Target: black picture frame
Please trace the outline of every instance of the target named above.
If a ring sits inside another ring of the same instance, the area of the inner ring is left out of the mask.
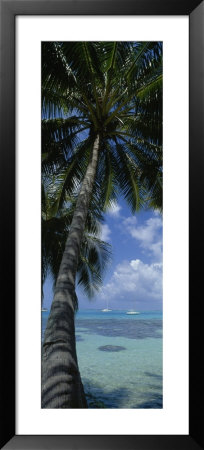
[[[1,259],[2,263],[1,276],[1,337],[1,384],[1,425],[0,448],[10,449],[43,449],[112,450],[116,449],[161,450],[198,450],[204,447],[203,421],[204,397],[202,364],[203,360],[203,282],[203,263],[199,256],[202,252],[203,213],[204,145],[204,1],[194,0],[114,0],[47,0],[0,0],[1,22],[1,109],[0,162],[1,202]],[[190,236],[189,247],[189,356],[190,360],[189,377],[190,390],[189,395],[189,435],[154,435],[82,436],[23,436],[15,435],[15,270],[15,18],[20,15],[189,15],[190,93],[189,138],[189,206],[190,210],[189,223],[189,232]]]

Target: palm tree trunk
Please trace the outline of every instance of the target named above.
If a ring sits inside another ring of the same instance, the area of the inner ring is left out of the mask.
[[[56,284],[54,296],[45,334],[42,352],[42,408],[85,408],[87,405],[78,367],[76,349],[74,317],[76,300],[75,284],[80,248],[85,226],[86,219],[90,200],[93,188],[97,165],[99,148],[99,136],[97,136],[94,142],[92,156],[87,169],[77,201],[75,211],[66,244]]]

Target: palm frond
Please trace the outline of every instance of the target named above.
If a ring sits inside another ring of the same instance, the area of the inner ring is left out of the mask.
[[[111,249],[110,245],[102,241],[98,238],[90,235],[85,235],[82,245],[79,265],[78,268],[78,284],[83,286],[83,289],[89,298],[93,297],[97,291],[99,291],[102,285],[102,281],[103,277],[105,271],[109,265],[111,256]]]
[[[74,213],[77,196],[89,162],[96,135],[100,135],[100,145],[96,175],[89,207],[79,263],[78,276],[79,284],[84,283],[85,290],[90,297],[101,286],[103,267],[99,254],[103,254],[103,249],[96,240],[100,228],[99,224],[103,219],[103,211],[122,194],[133,211],[143,208],[151,208],[162,209],[162,70],[162,42],[42,42],[42,180],[44,186],[42,190],[42,215],[43,281],[49,270],[55,281],[72,217]]]

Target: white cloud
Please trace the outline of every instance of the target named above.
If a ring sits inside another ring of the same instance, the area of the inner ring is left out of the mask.
[[[110,241],[110,237],[111,231],[108,225],[106,224],[105,224],[101,225],[100,239],[107,242],[108,241]]]
[[[121,301],[121,307],[131,303],[133,304],[133,307],[139,307],[145,309],[145,305],[152,308],[156,305],[161,307],[162,301],[162,264],[160,263],[145,264],[139,259],[128,261],[124,261],[120,264],[118,264],[110,281],[102,288],[101,297],[112,299],[112,306],[114,306],[114,301]]]
[[[115,203],[113,203],[111,207],[107,210],[107,213],[111,215],[111,216],[118,217],[120,216],[121,205],[120,207],[119,204]]]
[[[129,217],[123,221],[123,225],[124,225],[127,232],[135,239],[139,242],[141,248],[150,255],[157,261],[162,261],[162,219],[156,212],[153,217],[149,218],[143,225],[137,225],[137,220],[135,216]]]

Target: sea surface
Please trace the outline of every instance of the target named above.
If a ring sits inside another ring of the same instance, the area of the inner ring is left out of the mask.
[[[163,401],[162,388],[162,312],[142,312],[138,315],[127,315],[125,311],[115,311],[103,312],[99,310],[79,310],[76,314],[76,337],[78,361],[82,380],[87,398],[89,408],[152,408],[157,409],[162,408]],[[42,312],[42,340],[43,336],[49,312]]]

